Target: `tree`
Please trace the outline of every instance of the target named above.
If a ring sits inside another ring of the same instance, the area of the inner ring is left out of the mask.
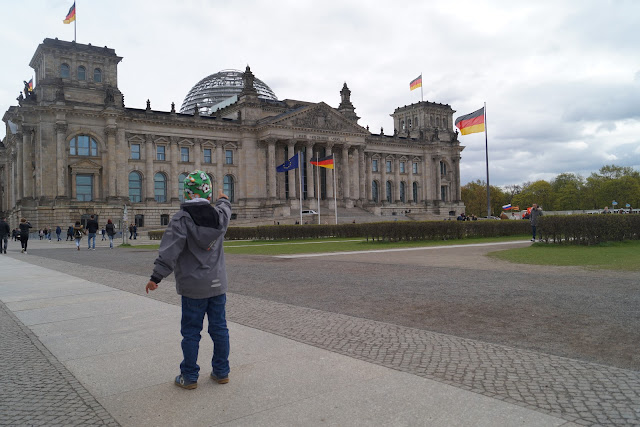
[[[461,197],[466,207],[466,212],[469,216],[473,214],[480,217],[488,216],[487,211],[487,205],[486,182],[479,180],[469,183],[461,188]],[[498,187],[490,186],[491,209],[493,215],[500,215],[502,205],[509,203],[510,196]]]
[[[551,183],[552,190],[554,194],[554,205],[549,209],[556,210],[567,210],[586,209],[588,205],[587,205],[585,198],[584,190],[585,184],[584,180],[581,176],[570,173],[562,173],[555,178]]]
[[[550,183],[544,180],[540,180],[532,183],[528,183],[524,184],[521,192],[514,196],[511,203],[514,205],[518,205],[521,209],[532,206],[532,204],[536,203],[548,210],[552,210],[553,205],[552,201],[553,195],[553,191]]]

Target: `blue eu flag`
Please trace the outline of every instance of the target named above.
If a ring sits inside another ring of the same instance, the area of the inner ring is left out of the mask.
[[[299,164],[298,153],[292,157],[276,168],[277,172],[283,172],[298,168]]]

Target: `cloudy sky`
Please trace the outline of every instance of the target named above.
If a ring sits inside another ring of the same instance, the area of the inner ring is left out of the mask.
[[[565,171],[588,175],[608,163],[640,169],[640,0],[499,1],[495,0],[428,0],[393,2],[386,0],[250,0],[234,1],[202,0],[117,0],[103,1],[77,0],[77,42],[110,47],[124,58],[119,67],[119,85],[128,107],[144,108],[148,98],[154,110],[169,110],[172,101],[179,107],[191,87],[201,79],[222,69],[243,69],[248,63],[255,75],[269,85],[280,99],[323,101],[337,108],[343,82],[347,82],[360,124],[378,132],[382,126],[387,134],[394,132],[390,115],[395,108],[420,101],[420,90],[409,91],[409,82],[422,73],[424,100],[449,104],[457,111],[453,118],[475,111],[486,102],[491,184],[498,185],[516,184],[537,179],[550,179]],[[73,40],[74,26],[61,23],[74,0],[27,0],[20,2],[1,1],[3,23],[0,27],[0,111],[5,112],[34,73],[28,65],[38,44],[46,37]],[[461,156],[462,184],[485,177],[484,133],[459,137],[466,148]]]

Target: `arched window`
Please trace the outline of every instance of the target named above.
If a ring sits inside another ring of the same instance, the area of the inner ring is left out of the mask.
[[[402,121],[401,122],[401,130],[403,130],[404,132],[405,128],[405,124],[404,120]]]
[[[129,174],[129,198],[132,203],[137,203],[141,202],[142,184],[142,178],[140,173],[134,171]]]
[[[417,182],[414,182],[413,185],[413,200],[414,202],[418,202],[418,186]]]
[[[376,180],[372,181],[372,200],[376,203],[380,202],[379,201],[378,184]]]
[[[387,202],[392,203],[392,185],[391,181],[387,181],[386,184],[386,198]]]
[[[94,77],[93,81],[98,83],[102,82],[102,73],[100,69],[99,68],[95,68],[97,69],[94,69]]]
[[[412,121],[410,118],[408,121],[408,126],[410,130],[412,127]]]
[[[167,187],[166,178],[164,174],[160,173],[156,173],[154,177],[154,194],[156,202],[166,202],[167,196]]]
[[[400,182],[400,200],[402,203],[406,203],[406,195],[405,186],[405,182]]]
[[[91,156],[95,157],[98,156],[97,143],[92,137],[85,135],[80,135],[71,139],[69,145],[69,155],[86,156]]]
[[[223,187],[223,191],[229,198],[229,202],[234,202],[235,199],[234,194],[234,180],[232,176],[230,175],[226,175],[224,176]]]
[[[433,116],[430,116],[430,124],[432,127],[434,123]]]
[[[440,167],[441,175],[446,175],[447,171],[446,163],[445,163],[442,161],[440,161]]]
[[[438,117],[436,117],[436,127],[440,127],[440,118]]]
[[[70,68],[68,64],[64,63],[60,65],[60,77],[63,78],[70,78]]]
[[[443,128],[448,128],[448,121],[446,117],[443,117],[442,120],[442,124]]]
[[[82,81],[86,80],[86,70],[84,66],[79,66],[77,70],[78,81],[79,80],[83,80]]]
[[[414,118],[414,126],[418,127],[416,126],[418,126],[418,119],[416,115]]]
[[[179,199],[181,203],[185,201],[184,194],[184,181],[188,175],[185,173],[183,173],[178,176],[178,189]]]

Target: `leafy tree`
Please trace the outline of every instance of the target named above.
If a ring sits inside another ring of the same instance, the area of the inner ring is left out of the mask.
[[[554,194],[553,198],[554,200],[553,210],[565,210],[586,209],[588,205],[586,200],[582,201],[585,197],[585,181],[581,176],[570,173],[562,173],[555,178],[551,183],[552,190]]]
[[[482,217],[487,216],[487,205],[486,182],[478,180],[469,183],[461,188],[461,197],[465,205],[467,214]],[[492,215],[500,215],[502,205],[509,203],[510,196],[497,186],[490,186],[490,198]]]
[[[511,203],[514,205],[518,205],[521,209],[532,206],[535,203],[547,210],[553,210],[553,191],[550,183],[544,180],[540,180],[532,183],[528,183],[524,184],[521,192],[514,196]]]

